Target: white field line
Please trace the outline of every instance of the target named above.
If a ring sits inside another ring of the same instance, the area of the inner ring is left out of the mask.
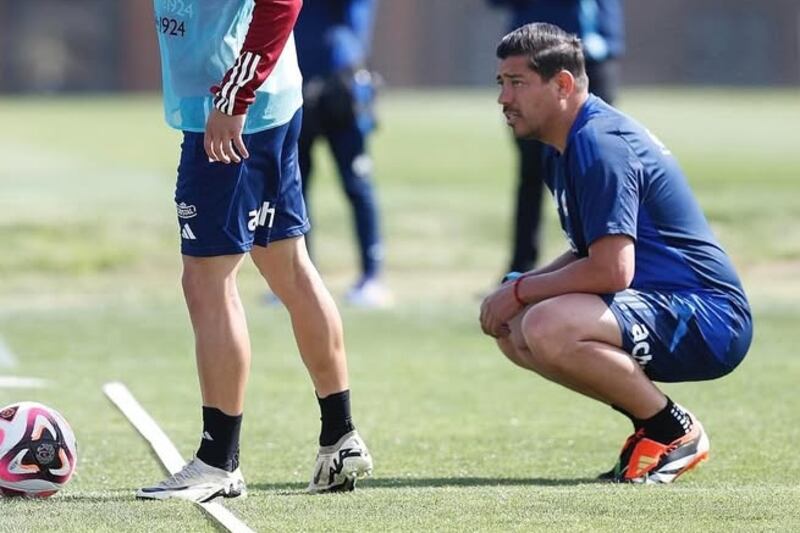
[[[13,353],[10,349],[5,343],[0,336],[0,368],[11,368],[17,365],[17,359]]]
[[[40,388],[44,388],[48,386],[48,382],[45,380],[37,378],[8,376],[0,376],[0,389],[21,389]]]
[[[124,384],[117,382],[108,382],[102,388],[104,393],[120,410],[123,414],[136,429],[149,443],[169,473],[174,474],[184,466],[185,462],[177,449],[164,432],[133,396]],[[194,502],[209,515],[231,533],[255,533],[226,508],[216,502],[204,503]]]

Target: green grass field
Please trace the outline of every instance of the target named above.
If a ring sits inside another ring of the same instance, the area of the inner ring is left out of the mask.
[[[565,531],[800,531],[800,416],[798,347],[800,337],[800,151],[797,147],[800,100],[796,92],[627,90],[620,106],[647,124],[679,157],[718,235],[739,268],[754,307],[757,333],[749,356],[735,373],[718,381],[664,387],[702,419],[712,439],[712,459],[670,487],[611,486],[592,483],[593,476],[610,466],[630,427],[607,407],[575,395],[509,364],[478,329],[478,300],[501,274],[507,260],[513,185],[511,144],[491,92],[388,93],[381,103],[383,126],[373,143],[388,249],[387,277],[398,303],[392,310],[368,312],[343,307],[356,420],[376,459],[375,475],[354,493],[313,497],[303,494],[315,453],[318,412],[314,394],[295,349],[285,311],[260,305],[263,287],[251,264],[243,272],[241,284],[255,350],[243,433],[242,460],[250,491],[248,499],[223,502],[256,531],[560,530]],[[138,502],[133,490],[164,475],[148,446],[100,392],[104,382],[122,379],[187,457],[199,442],[200,412],[189,322],[180,296],[178,242],[172,198],[179,135],[164,127],[157,97],[130,96],[71,99],[1,99],[0,109],[0,337],[19,360],[0,374],[44,378],[51,386],[34,390],[0,389],[0,405],[29,398],[58,408],[70,421],[78,437],[80,462],[74,479],[58,496],[46,501],[0,500],[0,531],[215,531],[215,526],[196,508],[184,502]],[[354,279],[356,255],[347,208],[326,156],[313,193],[316,255],[320,269],[337,298]],[[553,256],[565,247],[552,213],[548,213],[547,249]]]

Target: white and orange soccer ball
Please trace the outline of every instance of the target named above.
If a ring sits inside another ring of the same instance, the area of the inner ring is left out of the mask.
[[[51,496],[64,487],[74,472],[77,461],[77,444],[72,430],[67,422],[57,411],[44,405],[33,402],[20,402],[0,408],[0,496],[20,496],[44,498]]]

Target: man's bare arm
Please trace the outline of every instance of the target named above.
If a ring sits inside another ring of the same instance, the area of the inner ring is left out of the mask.
[[[599,239],[589,247],[589,257],[579,258],[570,253],[564,254],[543,268],[526,274],[512,283],[504,284],[485,299],[481,307],[480,319],[482,328],[485,333],[494,337],[501,337],[508,333],[507,322],[524,307],[560,295],[572,293],[605,294],[621,291],[628,287],[632,281],[635,267],[634,242],[632,238],[624,235],[611,235]]]
[[[589,253],[587,257],[570,260],[563,255],[539,273],[535,272],[519,282],[518,295],[526,303],[535,303],[554,296],[570,293],[604,294],[618,292],[627,288],[632,281],[635,268],[634,242],[631,237],[624,235],[610,235],[597,240],[589,248]],[[563,266],[551,270],[559,261],[564,261]]]

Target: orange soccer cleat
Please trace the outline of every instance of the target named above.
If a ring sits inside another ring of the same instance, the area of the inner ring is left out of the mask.
[[[700,422],[693,418],[693,424],[691,430],[685,435],[668,444],[664,444],[647,438],[642,430],[635,434],[633,439],[629,439],[620,457],[620,461],[615,468],[614,480],[618,482],[643,483],[655,484],[660,483],[669,483],[704,460],[708,458],[710,445],[709,440]]]

